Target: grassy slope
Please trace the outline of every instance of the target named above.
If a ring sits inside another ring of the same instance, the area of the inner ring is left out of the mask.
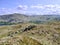
[[[12,44],[17,45],[60,45],[60,22],[53,22],[55,23],[43,24],[39,24],[27,23],[14,25],[8,26],[10,25],[4,26],[0,26],[0,45],[14,45]],[[36,27],[27,31],[24,32],[23,30],[30,25],[35,25]]]

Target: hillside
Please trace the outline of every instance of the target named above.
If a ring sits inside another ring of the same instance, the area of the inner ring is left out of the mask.
[[[39,24],[27,23],[14,25],[8,26],[9,25],[5,26],[0,26],[0,45],[60,45],[60,22],[56,23],[58,22],[55,22],[51,24]]]
[[[9,14],[0,16],[0,24],[8,23],[6,24],[15,23],[24,23],[28,22],[33,23],[43,23],[56,21],[60,21],[60,15],[30,15],[32,16],[21,14],[15,13],[13,14]]]
[[[60,45],[60,15],[33,15],[29,16],[29,15],[20,14],[14,13],[16,14],[12,14],[4,15],[0,16],[0,45]],[[3,25],[3,26],[2,27],[2,25]]]

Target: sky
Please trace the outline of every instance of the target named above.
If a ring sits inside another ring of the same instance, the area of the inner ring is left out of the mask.
[[[60,14],[60,0],[0,0],[0,15],[3,14],[1,15],[6,14],[16,13],[27,14],[34,14],[37,15],[35,14],[39,15],[50,14]]]

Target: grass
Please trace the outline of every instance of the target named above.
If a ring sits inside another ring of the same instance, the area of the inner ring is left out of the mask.
[[[12,44],[17,45],[60,45],[60,30],[59,25],[60,27],[60,22],[52,22],[54,23],[49,24],[51,23],[47,24],[38,24],[28,23],[20,24],[12,25],[8,26],[10,25],[4,26],[0,26],[0,45],[14,45]],[[28,30],[24,32],[22,31],[29,26],[31,25],[33,25],[37,26],[32,29]],[[12,37],[7,35],[10,35],[8,34],[13,35]]]

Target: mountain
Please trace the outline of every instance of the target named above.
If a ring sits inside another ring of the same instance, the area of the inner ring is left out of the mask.
[[[15,13],[13,14],[4,15],[0,16],[0,25],[4,25],[2,26],[0,26],[0,45],[60,45],[60,15],[30,15],[32,16],[28,15],[20,14]],[[15,24],[13,25],[10,24]]]
[[[29,21],[25,19],[27,19],[27,16],[22,14],[18,14],[14,13],[16,14],[11,14],[0,16],[0,21],[11,22],[15,22],[13,23],[18,22]]]
[[[33,15],[29,16],[31,15],[27,15],[15,13],[13,14],[2,15],[1,14],[0,19],[1,24],[3,21],[3,24],[8,22],[9,23],[24,23],[28,22],[35,23],[40,23],[52,21],[60,21],[60,15]]]

